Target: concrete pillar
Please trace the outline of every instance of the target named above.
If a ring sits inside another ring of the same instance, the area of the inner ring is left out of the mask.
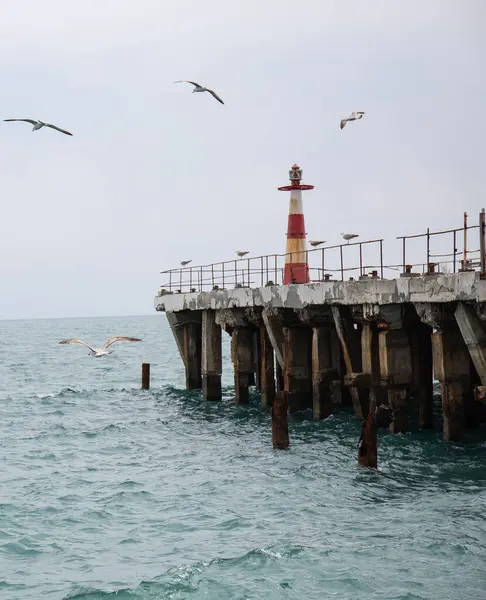
[[[335,377],[331,383],[331,391],[333,403],[334,406],[352,406],[352,401],[349,387],[344,387],[344,378],[345,368],[340,341],[335,328],[331,327],[329,331],[331,352],[331,364],[336,373]]]
[[[260,352],[261,360],[260,365],[261,407],[268,407],[272,406],[276,391],[275,388],[275,373],[274,367],[275,361],[273,348],[270,341],[265,325],[263,323],[260,327]]]
[[[300,327],[284,327],[283,331],[284,335],[284,376],[285,390],[289,392],[289,406],[290,412],[296,412],[312,408],[312,381],[311,374],[312,368],[311,364],[312,354],[312,332],[310,328]]]
[[[215,322],[215,311],[211,310],[204,310],[202,313],[202,379],[203,395],[206,400],[221,400],[221,395],[222,354],[221,351],[221,327]]]
[[[465,418],[465,401],[470,389],[470,368],[468,351],[459,329],[453,321],[445,324],[443,330],[432,333],[432,346],[434,374],[441,384],[443,416],[443,437],[445,441],[460,441],[464,438]]]
[[[262,312],[262,319],[273,347],[278,365],[283,369],[284,367],[283,348],[284,344],[282,320],[279,315],[278,311],[272,311],[265,308]]]
[[[183,344],[184,360],[186,375],[186,390],[202,389],[202,379],[201,368],[202,358],[201,354],[202,348],[202,341],[201,324],[192,322],[184,325],[183,331],[184,339]]]
[[[332,412],[331,386],[332,376],[332,359],[330,342],[329,327],[314,327],[312,339],[312,378],[313,400],[313,411],[314,419],[323,419],[328,417]]]
[[[377,406],[384,405],[388,405],[388,400],[387,391],[380,387],[380,381],[381,375],[380,371],[379,350],[379,344],[378,329],[376,323],[372,322],[364,322],[361,333],[361,346],[362,372],[371,375],[371,379],[374,392],[374,399]]]
[[[354,323],[350,313],[348,307],[340,307],[334,304],[331,308],[336,331],[341,345],[341,348],[347,374],[362,372],[361,351],[360,334],[354,327]],[[350,391],[355,414],[358,419],[364,419],[368,413],[369,403],[369,391],[365,389],[358,389],[352,386]]]
[[[378,336],[379,342],[379,357],[381,377],[393,388],[388,390],[388,402],[393,414],[393,420],[389,428],[393,433],[406,432],[408,424],[408,389],[412,383],[412,362],[410,346],[407,333],[402,329],[380,331]]]
[[[201,327],[202,311],[179,311],[175,312],[167,312],[166,315],[169,323],[181,357],[185,367],[186,381],[186,389],[190,390],[201,389],[202,385],[201,374]]]
[[[409,336],[411,347],[413,380],[414,392],[419,425],[419,429],[428,429],[433,428],[433,376],[432,343],[431,341],[432,327],[420,322],[410,327],[409,332]]]
[[[231,343],[232,348],[231,352],[234,366],[235,398],[237,404],[247,404],[249,400],[249,392],[250,374],[253,373],[254,366],[253,359],[253,333],[251,329],[247,327],[235,327],[232,334]]]
[[[475,368],[481,380],[481,385],[486,386],[486,332],[483,324],[475,312],[473,307],[459,301],[457,305],[454,316],[461,332],[464,341],[467,347]]]

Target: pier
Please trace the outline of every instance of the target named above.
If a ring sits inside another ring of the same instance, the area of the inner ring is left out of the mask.
[[[230,335],[236,403],[247,404],[252,385],[261,393],[261,408],[270,409],[278,392],[284,392],[289,414],[311,409],[314,419],[324,419],[344,405],[351,407],[357,419],[367,420],[372,405],[378,425],[387,426],[392,434],[409,430],[409,414],[415,412],[420,429],[433,428],[433,380],[440,382],[443,417],[443,440],[462,441],[466,430],[486,422],[486,313],[485,214],[482,210],[476,225],[463,224],[462,228],[400,237],[402,265],[387,265],[384,261],[384,239],[368,240],[307,250],[306,246],[301,190],[313,187],[301,185],[302,170],[296,164],[290,169],[291,195],[286,253],[240,259],[200,266],[188,266],[163,272],[166,279],[155,299],[155,309],[166,314],[185,368],[187,390],[200,389],[208,402],[221,400],[221,335]],[[420,264],[407,264],[407,245],[410,239],[423,238],[425,261]],[[434,256],[430,241],[444,235],[451,241],[451,252]],[[347,258],[353,251],[357,263],[348,264]],[[467,241],[472,241],[473,250],[468,250]],[[458,251],[459,240],[464,247]]]

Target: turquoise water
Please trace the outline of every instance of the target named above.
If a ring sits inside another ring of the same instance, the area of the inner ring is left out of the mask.
[[[361,427],[349,412],[342,412],[321,423],[301,417],[290,420],[291,450],[273,451],[269,415],[259,410],[257,393],[252,396],[250,407],[236,407],[233,402],[227,338],[225,342],[224,402],[205,404],[199,393],[185,392],[183,368],[163,314],[146,317],[0,322],[0,599],[232,599],[290,599],[483,600],[486,596],[486,434],[480,430],[469,436],[467,444],[442,444],[439,423],[435,432],[400,435],[379,434],[379,474],[356,466],[356,448]],[[58,339],[77,336],[100,345],[110,335],[132,335],[143,338],[143,343],[114,345],[114,354],[100,359],[88,357],[86,347],[57,345]],[[152,390],[139,390],[141,361],[152,363]]]

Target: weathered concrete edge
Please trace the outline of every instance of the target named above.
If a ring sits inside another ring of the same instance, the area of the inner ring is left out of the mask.
[[[172,294],[156,297],[154,303],[156,311],[171,311],[260,307],[272,306],[278,308],[299,309],[314,305],[332,304],[349,305],[376,304],[383,305],[416,302],[442,303],[458,301],[486,302],[486,281],[481,280],[478,272],[466,272],[455,274],[392,279],[371,279],[359,281],[342,281],[255,288],[239,288],[196,293]]]

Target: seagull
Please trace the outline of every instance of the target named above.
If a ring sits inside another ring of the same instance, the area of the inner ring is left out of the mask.
[[[218,101],[222,104],[224,104],[223,100],[212,90],[206,87],[204,87],[195,82],[186,80],[181,80],[183,81],[176,81],[173,83],[180,83],[184,82],[189,83],[195,86],[192,93],[199,92],[208,92]]]
[[[248,251],[237,251],[236,253],[240,258],[248,254],[250,252]]]
[[[348,121],[352,121],[361,119],[365,113],[366,112],[352,112],[350,116],[345,118],[341,120],[340,127],[342,129],[343,129]]]
[[[77,343],[82,344],[88,347],[90,351],[90,355],[95,357],[99,357],[110,354],[113,352],[105,350],[112,344],[119,341],[122,342],[130,342],[143,341],[137,338],[132,337],[120,336],[109,338],[105,343],[102,348],[94,348],[80,339],[68,339],[60,341],[59,344],[72,344]]]
[[[33,126],[32,132],[40,129],[43,127],[49,127],[67,135],[73,136],[73,134],[52,124],[46,123],[39,120],[35,120],[26,118],[14,118],[10,119],[4,119],[5,122],[18,121],[30,122]]]
[[[181,266],[183,266],[183,267],[187,265],[192,262],[192,258],[191,260],[184,260],[180,262]]]
[[[344,240],[346,240],[349,245],[349,241],[354,238],[359,237],[359,234],[353,234],[341,233],[340,235],[342,236]]]
[[[327,241],[320,241],[310,240],[309,243],[312,247],[316,247],[325,243]]]

